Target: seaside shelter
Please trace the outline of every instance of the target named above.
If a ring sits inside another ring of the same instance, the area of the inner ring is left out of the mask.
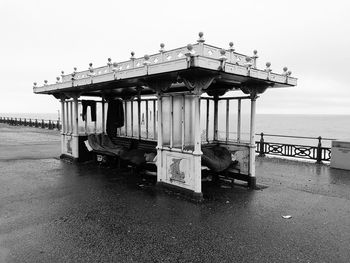
[[[122,62],[114,62],[109,58],[106,65],[94,68],[91,62],[87,70],[79,71],[75,68],[71,74],[62,73],[55,83],[49,84],[46,79],[41,87],[34,82],[34,93],[51,95],[60,100],[62,125],[61,136],[61,157],[82,161],[92,158],[91,150],[98,153],[97,157],[102,158],[104,154],[117,156],[139,165],[145,162],[155,162],[157,183],[185,190],[200,198],[202,194],[201,183],[203,174],[212,172],[218,175],[246,181],[248,186],[254,188],[256,183],[255,166],[255,123],[257,98],[269,88],[289,87],[296,86],[298,80],[291,76],[291,72],[285,67],[280,75],[271,71],[269,62],[264,69],[257,69],[257,51],[250,56],[235,52],[232,41],[227,49],[221,48],[206,44],[201,31],[196,43],[167,51],[162,43],[157,54],[138,57],[132,51],[130,60]],[[250,130],[246,133],[242,133],[242,121],[248,116]],[[249,115],[241,114],[244,106],[248,108]]]

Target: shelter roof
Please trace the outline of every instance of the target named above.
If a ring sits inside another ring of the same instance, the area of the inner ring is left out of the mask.
[[[155,54],[136,58],[132,51],[130,60],[122,62],[113,62],[109,58],[106,65],[94,68],[91,62],[88,69],[83,71],[79,71],[75,68],[71,74],[66,74],[62,71],[61,77],[57,77],[56,83],[50,84],[45,80],[43,86],[37,86],[36,82],[33,87],[34,93],[58,95],[64,93],[75,92],[87,96],[100,96],[103,94],[113,94],[116,96],[123,96],[132,95],[136,92],[135,88],[140,88],[142,94],[154,94],[155,90],[149,87],[148,82],[167,81],[171,81],[170,91],[185,91],[186,89],[182,78],[188,76],[201,78],[207,76],[215,78],[208,90],[213,89],[224,88],[229,90],[240,89],[245,86],[250,85],[261,86],[266,88],[285,87],[295,86],[297,83],[297,79],[291,76],[291,72],[285,67],[282,74],[274,73],[270,68],[271,63],[266,63],[266,69],[260,69],[256,68],[257,60],[258,56],[256,50],[252,56],[236,53],[231,42],[228,49],[221,48],[206,44],[203,37],[203,33],[199,33],[199,38],[196,44],[190,44],[186,46],[166,51],[162,43],[159,52]]]

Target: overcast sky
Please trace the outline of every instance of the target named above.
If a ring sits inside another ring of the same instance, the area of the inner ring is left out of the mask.
[[[267,61],[271,62],[273,71],[281,74],[283,66],[287,66],[298,79],[298,87],[266,91],[258,101],[257,113],[350,114],[350,87],[349,83],[350,43],[350,4],[347,0],[319,1],[274,1],[270,0],[258,1],[165,1],[115,1],[72,1],[29,1],[0,0],[0,63],[1,81],[0,112],[58,112],[59,102],[50,95],[34,95],[32,91],[33,82],[37,82],[41,85],[46,78],[51,84],[63,69],[68,74],[76,67],[80,70],[86,70],[91,61],[95,67],[105,65],[109,56],[116,62],[127,60],[132,50],[139,56],[156,53],[159,49],[159,44],[164,41],[166,49],[171,49],[197,42],[198,31],[203,31],[206,43],[225,48],[233,40],[237,52],[251,55],[254,49],[258,50],[258,68],[264,68]]]

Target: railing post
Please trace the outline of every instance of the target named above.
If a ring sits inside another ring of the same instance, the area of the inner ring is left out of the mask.
[[[321,164],[322,164],[322,144],[321,142],[322,138],[320,135],[318,138],[317,152],[316,161],[317,159],[316,163]]]
[[[35,126],[37,129],[38,126],[38,122],[36,118],[35,120]]]
[[[60,126],[59,122],[61,121],[57,120],[56,129],[59,130],[60,130]]]
[[[44,121],[42,118],[41,124],[41,128],[45,128]]]
[[[49,120],[48,126],[48,130],[49,129],[53,128],[51,126],[51,120]]]
[[[262,131],[260,135],[261,136],[260,141],[259,156],[260,157],[265,157],[264,148],[264,134]]]

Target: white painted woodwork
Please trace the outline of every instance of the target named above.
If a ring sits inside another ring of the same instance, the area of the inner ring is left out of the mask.
[[[241,140],[241,99],[238,99],[238,105],[237,120],[237,142],[239,143]]]
[[[79,125],[78,124],[79,120],[78,105],[78,99],[76,96],[71,102],[72,109],[71,113],[72,127],[72,144],[71,142],[72,148],[72,155],[74,158],[78,158],[79,156],[79,133],[78,129]]]
[[[251,101],[250,121],[250,141],[249,164],[249,176],[254,177],[255,177],[255,133],[255,127],[256,107],[256,98],[252,98]]]

